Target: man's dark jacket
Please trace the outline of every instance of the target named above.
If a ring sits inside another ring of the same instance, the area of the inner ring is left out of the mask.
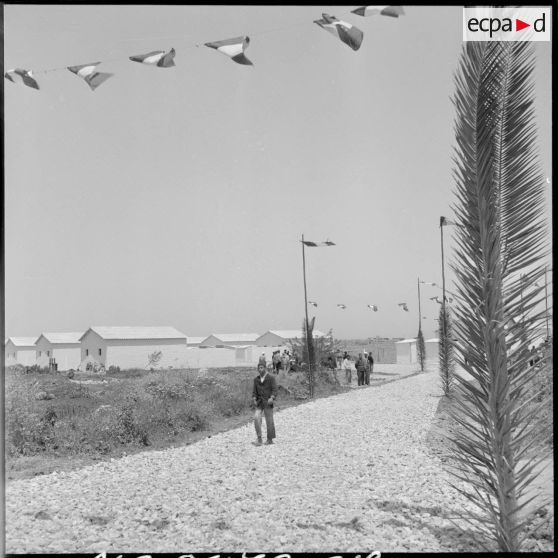
[[[268,400],[272,395],[275,401],[277,397],[277,383],[275,377],[268,373],[267,373],[262,383],[259,374],[254,380],[252,397],[256,399],[258,408],[265,408],[269,406],[274,406],[268,404]]]

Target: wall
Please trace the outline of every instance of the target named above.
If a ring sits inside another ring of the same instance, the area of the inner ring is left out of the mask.
[[[36,350],[35,346],[17,347],[9,340],[5,347],[5,358],[6,366],[17,364],[28,366],[34,365],[36,361]],[[15,358],[13,355],[15,352]]]
[[[106,354],[107,342],[96,333],[94,331],[88,330],[85,334],[81,341],[80,362],[93,359],[95,361],[101,364],[105,365],[106,361]],[[101,355],[97,354],[99,349],[101,349]],[[80,368],[85,369],[85,366],[80,366]]]
[[[122,369],[131,368],[149,368],[149,356],[157,352],[162,352],[161,359],[152,368],[184,368],[188,367],[188,351],[192,350],[187,347],[185,340],[165,339],[158,339],[154,340],[127,340],[125,341],[107,340],[105,367],[117,366]]]
[[[358,343],[358,340],[350,341],[341,341],[341,351],[346,351],[350,354],[352,358],[358,358],[358,354],[365,351],[368,353],[372,353],[375,363],[394,364],[397,362],[397,356],[395,340],[391,339],[380,338]]]
[[[439,344],[436,340],[431,342],[425,342],[426,352],[426,359],[432,361],[437,361],[439,357]]]
[[[417,362],[416,343],[414,342],[412,343],[396,343],[397,360],[397,364],[408,364]]]
[[[262,347],[267,347],[276,346],[281,344],[285,344],[285,340],[282,338],[270,332],[267,332],[261,336],[257,341],[257,346]]]
[[[38,340],[36,344],[36,359],[35,363],[41,367],[48,367],[49,363],[49,358],[52,357],[52,348],[51,343],[47,341],[45,337],[41,336]]]
[[[51,355],[56,361],[58,371],[65,371],[71,369],[77,369],[81,361],[81,347],[74,344],[55,344],[51,352]]]

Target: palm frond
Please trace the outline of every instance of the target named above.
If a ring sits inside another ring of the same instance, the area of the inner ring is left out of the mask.
[[[454,174],[457,201],[453,209],[460,225],[455,235],[456,247],[453,265],[458,297],[453,332],[459,343],[455,344],[456,360],[466,373],[455,379],[455,403],[452,407],[455,421],[461,426],[451,444],[456,468],[452,473],[465,483],[462,493],[481,510],[481,519],[475,515],[475,522],[492,526],[490,531],[501,551],[518,551],[521,539],[521,513],[526,505],[518,500],[535,478],[536,463],[532,460],[520,464],[517,459],[529,456],[538,427],[535,414],[531,411],[529,391],[536,371],[529,367],[530,345],[543,317],[541,312],[542,288],[533,285],[544,272],[540,262],[545,255],[547,237],[542,208],[544,198],[543,179],[537,160],[533,96],[534,53],[531,43],[501,42],[467,42],[455,77],[456,145]]]

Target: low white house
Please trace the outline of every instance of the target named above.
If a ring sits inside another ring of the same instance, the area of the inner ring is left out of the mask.
[[[137,368],[179,368],[186,367],[188,362],[188,351],[186,335],[172,327],[119,327],[91,326],[81,337],[81,360],[80,369],[85,369],[88,362],[96,362],[106,367],[117,366],[122,369]]]
[[[187,339],[187,343],[188,347],[197,347],[207,338],[204,336],[189,336],[188,334]]]
[[[81,353],[80,346],[80,339],[83,332],[64,332],[62,333],[42,333],[36,341],[35,345],[36,353],[36,363],[42,367],[47,367],[51,358],[55,360],[59,371],[63,371],[71,369],[75,369],[79,366]]]
[[[254,345],[260,334],[255,333],[241,333],[225,334],[213,333],[207,337],[200,343],[199,347],[220,347],[233,346],[237,347]]]
[[[36,360],[36,349],[35,342],[38,338],[34,337],[9,337],[5,342],[5,362],[7,366],[18,364],[29,366],[34,365]]]
[[[439,355],[439,338],[432,338],[430,339],[426,339],[425,342],[426,356],[426,360],[431,361],[438,361]]]
[[[284,347],[288,345],[289,341],[302,338],[302,329],[297,330],[269,330],[257,338],[255,344],[261,347]],[[325,337],[325,334],[318,330],[313,330],[313,338]]]
[[[404,339],[395,343],[397,360],[397,364],[412,364],[417,362],[417,343],[415,338],[411,338],[409,339]]]

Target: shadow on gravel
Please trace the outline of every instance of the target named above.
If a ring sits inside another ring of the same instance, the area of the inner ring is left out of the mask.
[[[449,509],[445,511],[441,506],[424,506],[410,505],[404,502],[387,500],[378,502],[370,502],[382,511],[397,513],[400,517],[389,518],[381,523],[398,527],[410,527],[414,530],[428,529],[444,547],[455,549],[458,544],[461,551],[468,551],[475,552],[482,551],[475,539],[480,535],[472,529],[459,529],[455,527],[446,525],[440,525],[428,520],[426,514],[436,519],[457,519],[458,510]]]

